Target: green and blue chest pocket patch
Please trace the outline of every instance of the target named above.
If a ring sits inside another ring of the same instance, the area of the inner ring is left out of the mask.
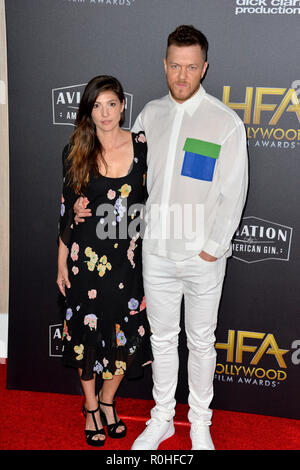
[[[191,138],[187,138],[183,150],[185,151],[183,163],[181,171],[181,175],[205,181],[212,181],[214,173],[215,165],[220,153],[221,145],[215,144],[211,142]]]

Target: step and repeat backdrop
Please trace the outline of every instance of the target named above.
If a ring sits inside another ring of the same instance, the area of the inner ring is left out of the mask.
[[[265,414],[299,419],[300,355],[300,291],[299,287],[300,173],[300,104],[299,35],[300,1],[272,0],[27,0],[7,0],[6,7],[8,62],[10,136],[10,271],[10,307],[9,311],[8,388],[62,393],[81,394],[77,371],[63,367],[61,359],[62,333],[61,300],[56,285],[57,227],[60,210],[62,179],[61,152],[74,128],[74,121],[84,86],[94,75],[110,74],[119,78],[126,92],[126,129],[130,129],[145,103],[168,93],[163,67],[167,36],[178,24],[192,24],[204,32],[209,40],[209,68],[203,85],[207,92],[216,96],[239,114],[246,126],[249,146],[250,185],[247,203],[240,226],[233,238],[233,257],[229,260],[220,309],[216,348],[218,355],[212,408]],[[151,368],[147,368],[143,379],[123,382],[119,393],[123,396],[151,399]],[[185,333],[183,328],[180,339],[181,367],[177,395],[178,402],[187,402],[187,385]]]

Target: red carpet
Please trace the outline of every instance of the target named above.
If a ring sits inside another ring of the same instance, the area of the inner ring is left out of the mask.
[[[6,366],[0,364],[0,450],[82,450],[93,449],[85,444],[84,435],[84,419],[80,412],[82,397],[78,396],[11,390],[6,390]],[[300,421],[257,415],[215,410],[211,432],[217,450],[300,450]],[[149,401],[118,398],[118,414],[127,422],[128,430],[127,437],[120,440],[107,439],[104,450],[129,450],[134,440],[143,429],[153,403]],[[175,423],[176,433],[173,437],[161,444],[159,450],[190,450],[189,426],[187,420],[187,406],[178,404],[176,410],[176,418]]]

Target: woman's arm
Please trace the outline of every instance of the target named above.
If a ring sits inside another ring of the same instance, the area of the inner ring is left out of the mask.
[[[67,264],[67,260],[69,251],[68,247],[64,244],[60,237],[59,236],[58,257],[58,263],[57,284],[60,291],[66,297],[65,288],[66,285],[69,289],[71,285],[69,281]]]
[[[63,151],[62,157],[63,169],[63,185],[60,216],[59,223],[58,246],[58,261],[57,284],[60,291],[66,297],[65,286],[70,287],[67,264],[67,260],[69,252],[69,247],[71,239],[74,219],[73,205],[77,197],[72,187],[67,183],[67,170],[68,166],[67,162],[67,158],[69,150],[69,146],[66,146]]]

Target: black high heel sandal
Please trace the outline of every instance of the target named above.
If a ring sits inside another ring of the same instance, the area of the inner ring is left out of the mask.
[[[95,447],[99,447],[103,446],[106,440],[107,439],[93,439],[95,436],[100,434],[105,436],[106,438],[106,434],[104,429],[99,429],[97,423],[95,416],[95,413],[100,410],[98,405],[97,409],[93,410],[89,410],[84,407],[83,408],[83,412],[85,417],[88,413],[92,414],[93,422],[94,422],[95,430],[89,430],[85,429],[86,440],[87,444]],[[100,412],[101,414],[101,409]],[[102,417],[101,420],[102,422]]]
[[[127,431],[127,427],[124,422],[120,419],[117,421],[117,417],[115,407],[115,401],[114,399],[112,404],[102,402],[101,403],[100,398],[98,394],[98,401],[99,405],[101,405],[113,407],[113,411],[115,423],[109,424],[108,425],[106,416],[104,412],[100,406],[100,415],[103,426],[107,426],[107,432],[109,437],[119,439],[117,438],[122,438],[126,436]],[[124,430],[120,432],[116,432],[119,426],[123,426]]]

